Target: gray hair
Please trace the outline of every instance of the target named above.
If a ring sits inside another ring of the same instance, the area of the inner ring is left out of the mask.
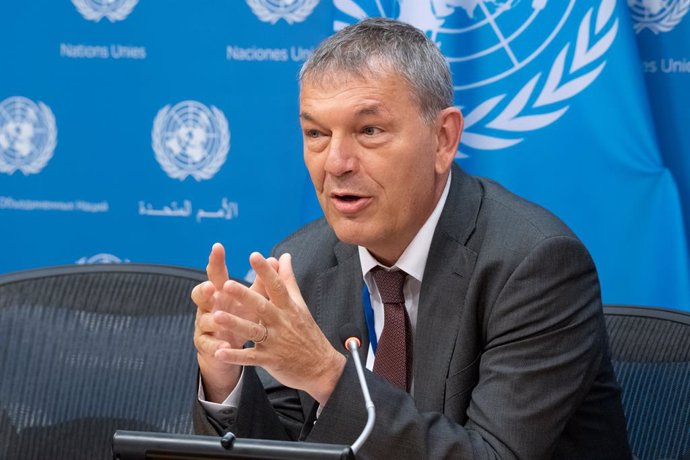
[[[344,28],[322,42],[301,68],[299,79],[301,83],[307,79],[319,82],[330,74],[336,72],[342,72],[360,77],[379,75],[384,72],[395,72],[405,79],[418,105],[423,119],[428,123],[433,122],[440,111],[453,105],[453,86],[448,64],[437,46],[419,30],[408,24],[385,18],[370,18]]]

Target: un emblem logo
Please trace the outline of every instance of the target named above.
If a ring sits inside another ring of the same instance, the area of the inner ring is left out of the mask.
[[[124,20],[133,10],[139,0],[71,0],[78,11],[85,19],[97,22],[105,17],[112,22]]]
[[[290,24],[303,21],[308,17],[319,2],[319,0],[246,0],[248,4],[254,13],[260,20],[274,24],[280,19],[283,19]]]
[[[634,31],[639,34],[643,29],[648,29],[655,34],[672,30],[682,19],[687,13],[690,8],[690,0],[627,0],[631,13],[632,17],[635,22]]]
[[[82,265],[89,264],[113,264],[128,263],[130,260],[124,260],[112,254],[106,253],[101,253],[88,257],[86,256],[82,257],[74,263]]]
[[[196,101],[188,100],[179,103],[172,107],[168,104],[160,110],[155,118],[152,133],[152,145],[156,159],[167,174],[172,178],[183,180],[190,175],[198,181],[212,178],[224,163],[229,150],[230,134],[227,120],[222,112],[214,106],[208,107]]]
[[[24,175],[35,174],[41,171],[52,157],[57,141],[57,131],[55,118],[50,108],[41,102],[37,104],[26,98],[17,96],[6,99],[0,103],[0,172],[12,174],[19,169]]]
[[[439,46],[449,63],[453,77],[457,99],[468,105],[462,107],[465,117],[465,127],[461,146],[479,150],[500,150],[522,142],[526,133],[540,129],[555,122],[568,110],[570,100],[590,85],[600,74],[606,62],[603,58],[616,37],[619,22],[614,15],[616,0],[599,0],[580,17],[576,16],[575,0],[534,0],[530,1],[510,0],[395,0],[387,10],[379,0],[335,1],[336,11],[334,29],[339,30],[352,23],[370,16],[392,17],[411,24],[423,31]],[[491,96],[485,100],[487,91]]]

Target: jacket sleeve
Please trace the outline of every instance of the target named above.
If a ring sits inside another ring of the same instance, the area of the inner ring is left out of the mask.
[[[281,385],[263,370],[252,367],[244,367],[244,382],[238,408],[229,409],[223,420],[216,420],[207,413],[197,400],[193,412],[194,434],[211,435],[221,435],[230,432],[241,438],[271,439],[282,440],[297,440],[305,423],[302,411],[300,399],[297,391]]]

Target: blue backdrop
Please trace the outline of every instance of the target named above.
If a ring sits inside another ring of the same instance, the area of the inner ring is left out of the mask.
[[[450,61],[457,101],[467,120],[457,162],[468,171],[496,179],[515,192],[547,207],[567,222],[589,247],[599,270],[605,302],[690,309],[690,279],[688,239],[690,220],[690,130],[683,128],[690,101],[690,0],[488,0],[40,0],[31,2],[3,2],[0,17],[0,272],[57,264],[105,262],[153,262],[203,267],[213,241],[226,244],[230,273],[238,277],[250,276],[247,258],[253,249],[267,253],[276,242],[320,213],[301,156],[296,77],[300,66],[318,42],[335,30],[368,16],[386,16],[408,21],[432,37]]]

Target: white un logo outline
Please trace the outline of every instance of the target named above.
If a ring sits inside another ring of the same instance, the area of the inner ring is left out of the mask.
[[[274,24],[281,19],[285,20],[289,24],[291,24],[304,21],[313,11],[318,4],[320,0],[246,0],[252,11],[261,21]]]
[[[646,29],[656,34],[673,30],[681,21],[690,9],[690,0],[668,0],[664,3],[660,0],[627,0],[628,5],[632,17],[635,22],[634,29],[637,35]]]
[[[124,260],[112,254],[106,253],[99,253],[92,256],[85,256],[78,259],[75,263],[80,265],[93,264],[114,264],[129,263],[129,260],[125,259]]]
[[[35,103],[30,99],[20,96],[15,96],[6,99],[0,103],[0,172],[11,175],[18,170],[26,175],[39,173],[47,164],[52,157],[57,143],[57,130],[55,118],[50,108],[42,102]]]
[[[209,179],[213,177],[224,163],[230,148],[230,132],[227,120],[223,112],[214,106],[208,107],[201,103],[193,100],[185,100],[173,106],[167,105],[161,109],[155,117],[152,132],[152,146],[157,161],[169,177],[182,181],[191,175],[197,181]]]
[[[585,90],[599,75],[607,62],[603,58],[617,36],[618,20],[614,13],[616,6],[616,0],[600,0],[599,5],[588,9],[580,22],[576,36],[567,41],[549,67],[545,77],[542,70],[533,75],[513,94],[498,94],[466,110],[465,123],[461,146],[483,151],[505,149],[524,141],[526,133],[541,129],[555,122],[568,110],[570,99]],[[399,19],[414,25],[426,32],[438,43],[437,36],[445,20],[457,7],[447,7],[445,11],[438,8],[436,0],[429,0],[426,8],[408,8],[412,3],[399,0]],[[521,69],[547,46],[553,39],[574,7],[575,0],[568,0],[566,11],[554,31],[530,57],[517,63],[514,70],[503,74],[496,78],[478,83],[455,86],[455,90],[472,90],[479,86],[484,86],[507,77]],[[335,2],[336,8],[348,18],[347,22],[338,20],[334,21],[334,29],[338,30],[368,16],[364,0]],[[531,8],[542,9],[546,7],[548,0],[534,0]],[[507,0],[502,10],[494,12],[494,17],[510,10],[512,0]],[[472,6],[480,9],[488,18],[485,2],[477,1]],[[387,16],[378,3],[374,15]],[[466,154],[458,152],[458,157],[466,157]],[[505,40],[501,40],[501,45],[505,48]],[[501,38],[500,30],[496,33]]]
[[[111,22],[115,22],[123,20],[127,18],[137,4],[139,0],[72,0],[72,2],[80,14],[87,20],[98,22],[105,16]]]

